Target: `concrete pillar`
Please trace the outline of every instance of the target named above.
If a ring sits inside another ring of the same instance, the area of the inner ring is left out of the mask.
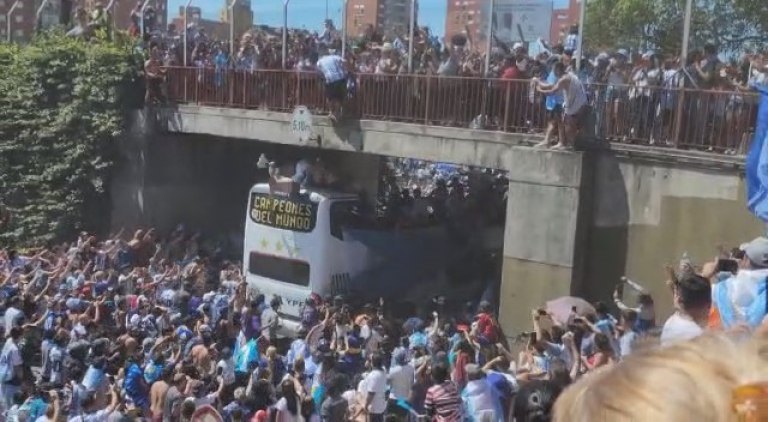
[[[582,153],[545,151],[528,148],[515,148],[509,159],[509,187],[505,230],[503,268],[500,295],[500,322],[508,337],[531,329],[531,310],[558,296],[567,295],[579,284],[580,258],[577,246],[582,235],[581,222],[585,220],[582,204],[586,199],[582,187],[584,160]]]

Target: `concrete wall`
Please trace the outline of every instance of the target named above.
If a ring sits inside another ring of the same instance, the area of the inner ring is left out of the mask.
[[[582,191],[583,178],[589,174],[584,172],[583,153],[541,151],[528,148],[515,149],[509,173],[509,185],[504,243],[502,282],[500,292],[500,321],[508,335],[529,329],[532,310],[551,298],[570,294],[573,285],[581,284],[579,244],[583,231],[579,228],[589,221],[578,212],[584,202],[589,200],[588,191]]]
[[[572,293],[594,300],[609,300],[615,285],[624,274],[645,285],[656,297],[662,319],[671,309],[670,296],[663,285],[665,263],[677,264],[682,254],[687,251],[697,265],[715,256],[717,245],[732,247],[763,233],[761,225],[745,208],[742,159],[666,149],[635,148],[625,145],[588,144],[585,153],[554,152],[530,149],[526,146],[539,140],[533,136],[387,122],[362,121],[333,126],[325,118],[315,118],[315,140],[306,144],[299,141],[289,133],[290,114],[190,106],[162,111],[159,121],[170,137],[190,134],[263,141],[279,145],[308,146],[320,149],[408,157],[509,170],[510,183],[501,292],[501,321],[508,334],[530,329],[530,310],[557,296]],[[371,166],[362,158],[370,155],[352,153],[346,163],[360,170]],[[215,156],[226,162],[228,154],[244,154],[236,148]],[[192,186],[195,179],[182,177],[183,169],[176,175]],[[144,190],[162,189],[150,181]],[[178,199],[191,205],[197,201]],[[229,166],[219,170],[227,174]]]
[[[763,225],[746,209],[745,188],[740,167],[729,164],[671,159],[664,161],[603,151],[591,158],[594,169],[594,199],[588,238],[583,246],[588,250],[585,283],[582,292],[586,297],[610,301],[613,289],[623,275],[646,286],[654,296],[661,315],[666,316],[672,311],[671,295],[665,286],[664,264],[670,264],[676,267],[686,251],[696,266],[716,257],[718,245],[729,249],[764,233]]]
[[[423,125],[373,121],[357,121],[334,125],[325,117],[315,116],[313,120],[314,134],[313,140],[303,143],[290,133],[290,114],[262,111],[178,105],[175,109],[165,109],[160,115],[160,125],[170,133],[208,134],[222,137],[262,141],[287,145],[319,147],[326,150],[354,151],[380,155],[413,158],[439,162],[447,162],[508,170],[513,160],[514,146],[531,144],[540,141],[528,135],[512,134],[456,128],[429,127]]]

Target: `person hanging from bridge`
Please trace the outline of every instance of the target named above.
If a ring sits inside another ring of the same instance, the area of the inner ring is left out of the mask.
[[[344,59],[337,54],[330,54],[326,46],[320,45],[320,52],[321,57],[318,61],[316,67],[323,75],[325,82],[325,89],[326,97],[330,105],[330,110],[329,117],[332,121],[336,121],[337,117],[341,117],[343,112],[343,104],[346,97],[347,74]]]

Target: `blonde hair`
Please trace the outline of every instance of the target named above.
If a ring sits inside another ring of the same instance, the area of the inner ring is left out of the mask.
[[[768,381],[768,342],[765,337],[755,338],[745,342],[737,342],[733,339],[722,335],[708,334],[693,340],[634,354],[618,364],[588,375],[564,391],[554,406],[554,422],[647,421],[653,422],[702,421],[735,421],[736,417],[731,404],[733,389],[741,385]]]

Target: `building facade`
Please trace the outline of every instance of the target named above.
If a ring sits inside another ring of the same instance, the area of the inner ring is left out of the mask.
[[[448,40],[457,35],[462,34],[468,37],[472,42],[474,47],[483,51],[486,46],[487,28],[489,23],[488,14],[490,5],[489,0],[448,0],[445,28],[445,35]]]
[[[579,24],[579,16],[581,3],[580,0],[569,0],[568,8],[554,9],[552,14],[551,27],[550,42],[555,45],[563,42],[571,26]]]
[[[127,30],[131,25],[131,14],[135,9],[140,8],[143,3],[143,0],[116,0],[112,10],[112,14],[116,28],[120,30]],[[168,23],[168,13],[167,0],[147,0],[151,2],[148,6],[154,9],[156,16],[156,29],[165,30]]]
[[[382,35],[392,38],[397,35],[403,35],[408,33],[410,22],[411,0],[348,0],[346,20],[347,33],[349,37],[362,37],[368,28],[372,28]],[[418,0],[414,0],[416,10],[416,22],[418,22]]]
[[[234,24],[234,33],[236,38],[238,38],[244,33],[253,27],[254,15],[251,4],[251,0],[236,0],[232,8],[232,17]],[[229,6],[226,3],[220,12],[220,21],[229,24],[230,20]]]
[[[30,39],[34,33],[35,27],[35,18],[36,10],[39,5],[38,1],[30,0],[19,0],[18,4],[14,11],[10,16],[10,25],[7,19],[7,15],[16,0],[0,0],[0,37],[4,40],[8,39],[8,27],[10,26],[10,39],[13,41],[26,41]]]

